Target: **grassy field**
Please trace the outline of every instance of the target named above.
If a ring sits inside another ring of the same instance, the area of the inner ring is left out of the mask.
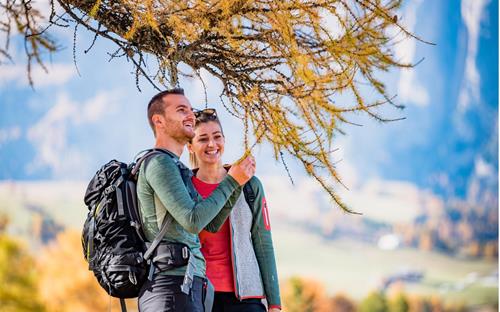
[[[326,241],[316,236],[285,226],[277,224],[273,230],[273,237],[278,261],[279,273],[283,279],[295,275],[306,276],[322,282],[330,294],[337,293],[345,293],[357,299],[364,297],[367,293],[378,288],[383,278],[401,271],[411,270],[423,272],[424,276],[419,284],[404,284],[404,289],[409,292],[430,295],[442,295],[446,300],[463,301],[469,304],[498,303],[498,279],[491,281],[480,277],[489,276],[498,270],[498,263],[494,261],[460,259],[433,252],[424,252],[414,249],[401,249],[390,251],[381,250],[371,245],[355,241],[347,240]]]
[[[461,259],[434,252],[424,252],[414,249],[399,249],[391,251],[383,251],[372,245],[352,240],[341,240],[327,241],[316,235],[280,222],[280,218],[273,218],[273,235],[279,274],[282,280],[292,276],[300,276],[312,278],[323,283],[330,294],[345,293],[356,299],[361,299],[369,292],[378,288],[383,278],[402,271],[418,271],[425,274],[419,284],[404,284],[404,289],[408,292],[429,295],[438,295],[455,302],[460,301],[470,304],[498,303],[498,275],[491,277],[498,269],[498,262],[494,261]],[[2,182],[0,186],[0,213],[7,213],[11,219],[10,234],[30,240],[30,229],[34,211],[40,210],[60,224],[80,230],[86,215],[87,209],[82,203],[86,185],[82,183],[33,182],[17,183]]]

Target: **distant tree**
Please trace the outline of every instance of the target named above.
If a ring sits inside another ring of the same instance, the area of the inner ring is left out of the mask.
[[[430,299],[430,303],[432,312],[444,312],[444,306],[441,298],[437,296],[432,296]]]
[[[421,233],[420,232],[419,241],[419,246],[418,244],[419,249],[426,251],[429,251],[433,249],[434,245],[434,241],[433,234],[431,230],[426,230]]]
[[[409,312],[433,312],[431,303],[430,302],[427,298],[413,296],[409,298]]]
[[[488,259],[497,259],[498,257],[498,240],[494,240],[496,241],[490,241],[485,244],[483,254],[484,252],[484,257]]]
[[[33,259],[21,242],[15,240],[4,233],[0,233],[0,311],[5,312],[30,312],[45,311],[44,307],[37,296],[37,282]]]
[[[356,310],[356,305],[354,301],[352,299],[345,295],[341,294],[336,294],[331,300],[331,311],[334,312],[355,312]]]
[[[388,307],[389,307],[388,311],[391,312],[408,312],[409,310],[409,304],[408,299],[404,293],[400,292],[389,301]]]
[[[243,121],[245,131],[244,144],[248,153],[253,146],[251,136],[255,137],[255,143],[267,142],[273,146],[276,160],[284,161],[284,155],[291,155],[303,165],[305,171],[317,180],[340,208],[350,210],[337,195],[335,187],[343,184],[336,170],[332,144],[335,133],[344,133],[340,126],[351,123],[349,115],[354,112],[364,113],[381,122],[396,120],[381,116],[380,108],[387,105],[398,108],[378,75],[393,68],[407,68],[413,66],[396,59],[393,46],[401,39],[418,39],[402,27],[397,14],[402,1],[346,0],[223,0],[164,1],[158,0],[52,0],[64,9],[62,14],[54,5],[51,12],[39,12],[32,8],[29,0],[6,0],[0,5],[6,13],[0,20],[0,30],[9,38],[18,33],[24,34],[29,73],[33,62],[43,65],[43,55],[56,51],[58,46],[48,32],[42,29],[42,14],[49,15],[50,24],[66,27],[72,25],[83,27],[94,33],[96,38],[104,38],[115,43],[117,48],[110,58],[124,57],[134,65],[137,87],[142,77],[158,88],[178,85],[179,77],[184,75],[201,78],[201,70],[205,70],[220,81],[223,86],[221,100],[228,111]],[[0,47],[0,57],[6,60],[10,59],[8,39],[4,47]],[[369,101],[366,94],[375,95]],[[145,61],[151,58],[155,64]]]
[[[40,295],[49,312],[100,311],[121,311],[118,299],[109,297],[105,291],[101,288],[91,271],[88,270],[88,265],[85,261],[82,252],[80,234],[75,231],[68,230],[58,234],[56,239],[49,244],[42,250],[38,264],[40,268],[40,276],[39,289]],[[133,312],[136,307],[136,300],[130,300],[127,304]]]
[[[482,254],[482,250],[481,245],[478,241],[474,240],[471,240],[465,247],[464,245],[464,250],[467,255],[473,257],[478,257]]]
[[[458,223],[458,232],[459,236],[462,241],[466,242],[470,241],[473,237],[474,232],[472,226],[466,221],[464,220]]]
[[[386,312],[388,311],[388,307],[387,302],[385,295],[381,292],[376,291],[378,292],[373,292],[371,293],[360,303],[359,308],[359,312]]]
[[[283,297],[284,311],[293,312],[327,312],[331,311],[330,304],[326,295],[323,285],[316,281],[300,277],[291,277],[285,284],[283,288]]]
[[[450,221],[446,219],[442,220],[440,220],[437,231],[438,231],[438,238],[439,240],[445,242],[446,242],[447,246],[449,241],[450,242],[454,241],[455,237],[453,235],[453,228],[454,224]]]
[[[6,230],[9,223],[9,219],[7,215],[2,213],[0,213],[0,235],[5,233]]]
[[[447,303],[444,310],[446,312],[466,312],[471,310],[469,306],[468,308],[467,305],[463,302],[457,301],[459,302],[455,302]],[[498,310],[498,307],[490,307],[491,309],[491,311]],[[484,310],[488,311],[487,308]]]

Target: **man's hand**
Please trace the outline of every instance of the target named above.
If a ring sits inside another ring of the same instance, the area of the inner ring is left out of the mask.
[[[255,159],[250,155],[245,158],[241,161],[237,162],[231,166],[230,170],[229,170],[228,174],[234,178],[238,183],[241,186],[248,182],[255,173],[256,168]]]

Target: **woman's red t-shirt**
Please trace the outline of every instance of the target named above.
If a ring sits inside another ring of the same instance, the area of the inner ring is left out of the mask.
[[[207,276],[213,284],[216,291],[225,292],[234,292],[233,272],[231,260],[230,231],[229,218],[227,218],[220,230],[216,233],[212,233],[204,230],[200,232],[199,236],[201,245],[201,251],[206,261],[206,272]],[[195,188],[203,198],[207,198],[217,188],[218,184],[210,184],[202,181],[194,176],[193,175],[192,181]]]

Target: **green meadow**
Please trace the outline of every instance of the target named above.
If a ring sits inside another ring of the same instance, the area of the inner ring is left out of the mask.
[[[294,227],[275,218],[273,222],[273,236],[280,278],[284,280],[292,276],[307,277],[321,282],[329,294],[344,293],[355,299],[362,299],[368,292],[379,289],[384,278],[406,272],[422,272],[423,278],[416,283],[399,283],[395,285],[406,292],[429,296],[438,295],[448,301],[459,302],[469,305],[498,303],[498,261],[461,258],[436,252],[425,252],[415,249],[403,248],[387,251],[363,242],[346,239],[326,240],[315,234],[300,228]],[[32,242],[31,230],[34,215],[53,219],[56,223],[80,230],[87,211],[83,203],[84,183],[70,182],[65,183],[55,182],[43,182],[15,183],[2,182],[0,186],[0,212],[8,215],[10,219],[9,233],[13,235]]]
[[[396,285],[409,293],[416,293],[430,296],[435,295],[442,296],[445,300],[462,301],[468,305],[473,304],[498,303],[498,279],[493,276],[498,270],[498,261],[463,259],[435,252],[425,252],[415,249],[399,249],[387,251],[365,243],[346,239],[327,241],[315,235],[284,225],[277,224],[273,230],[273,237],[278,260],[279,272],[282,278],[298,275],[311,278],[322,282],[329,293],[345,293],[356,299],[361,299],[370,291],[378,289],[381,285],[383,278],[403,272],[416,271],[423,273],[423,278],[417,283],[400,283]]]

